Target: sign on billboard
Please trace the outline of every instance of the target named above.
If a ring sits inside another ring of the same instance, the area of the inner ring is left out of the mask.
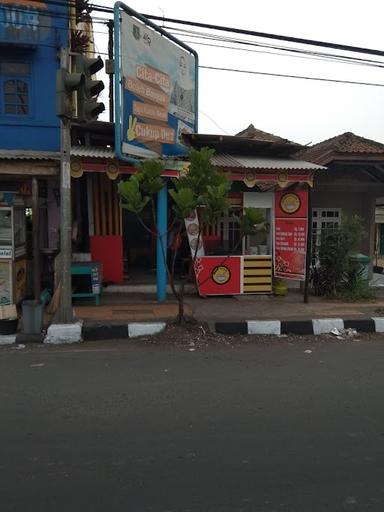
[[[115,22],[117,27],[115,45],[116,114],[115,125],[117,156],[122,157],[136,156],[143,157],[168,157],[184,155],[186,150],[181,138],[182,133],[197,132],[197,53],[165,31],[120,2],[115,5]]]

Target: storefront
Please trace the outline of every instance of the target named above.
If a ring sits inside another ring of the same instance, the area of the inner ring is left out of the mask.
[[[195,263],[195,273],[200,295],[272,294],[273,278],[301,281],[305,280],[307,244],[309,227],[309,217],[308,198],[313,182],[314,173],[324,167],[295,159],[292,155],[296,152],[300,146],[287,142],[264,141],[228,136],[202,135],[185,136],[190,144],[197,148],[208,146],[215,149],[213,163],[230,174],[232,185],[229,199],[232,207],[230,216],[220,219],[215,229],[203,236],[200,244],[198,257]],[[253,235],[241,238],[239,216],[245,208],[257,208],[264,221]],[[191,250],[197,243],[190,237]],[[193,226],[189,225],[186,230],[194,231]]]
[[[28,154],[15,156],[14,152],[3,150],[0,157],[0,304],[20,304],[24,298],[36,297],[39,301],[41,289],[53,287],[53,258],[59,251],[60,220],[59,215],[60,194],[57,176],[58,172],[58,163],[52,158],[57,155],[28,152]]]
[[[146,284],[152,280],[154,285],[160,273],[165,276],[165,271],[158,254],[156,231],[150,209],[146,218],[138,220],[137,216],[121,208],[117,187],[118,182],[129,178],[136,171],[135,167],[116,160],[113,150],[79,146],[72,148],[71,168],[73,207],[73,220],[78,229],[78,243],[74,243],[74,252],[86,253],[90,260],[101,262],[103,270],[103,283],[118,285],[133,281],[137,282],[140,276]],[[171,207],[167,201],[167,187],[156,200],[157,221],[166,226]],[[163,173],[165,186],[170,178],[177,177],[184,162],[169,162]],[[149,229],[143,227],[143,222]]]
[[[229,197],[232,208],[230,216],[219,219],[217,224],[203,234],[195,271],[200,295],[219,295],[257,293],[272,293],[273,276],[299,281],[305,279],[305,260],[308,226],[308,191],[313,184],[314,172],[324,167],[294,159],[291,155],[300,148],[297,144],[242,140],[237,137],[223,137],[195,135],[190,137],[195,146],[209,146],[217,150],[212,159],[214,164],[230,174],[232,185]],[[113,151],[79,147],[72,149],[72,164],[74,220],[82,234],[83,247],[79,250],[89,253],[90,260],[102,262],[103,268],[103,282],[121,284],[129,273],[142,273],[144,282],[152,275],[148,270],[153,269],[153,280],[163,272],[162,260],[157,253],[156,238],[146,231],[137,219],[121,210],[117,190],[117,181],[128,178],[136,169],[114,159]],[[241,212],[250,206],[261,211],[265,220],[263,228],[251,236],[241,238],[238,219]],[[157,198],[157,221],[169,226],[171,207],[163,198],[163,203]],[[180,161],[167,166],[163,173],[165,185],[168,178],[177,177],[184,164]],[[193,234],[196,229],[193,219],[186,223],[186,234],[191,248],[197,246]],[[172,246],[169,233],[166,247]],[[152,222],[150,211],[147,223]]]

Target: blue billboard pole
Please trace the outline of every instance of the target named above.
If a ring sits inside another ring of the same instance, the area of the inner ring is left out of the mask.
[[[168,194],[167,185],[167,180],[164,180],[164,185],[157,195],[157,233],[158,233],[156,249],[156,260],[157,264],[156,269],[157,299],[160,303],[166,301],[167,291],[167,264],[166,260],[167,256],[167,224],[168,226],[167,217],[167,198]]]

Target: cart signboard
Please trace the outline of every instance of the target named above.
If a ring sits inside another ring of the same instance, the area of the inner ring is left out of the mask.
[[[13,257],[13,252],[12,248],[6,248],[0,247],[0,259],[12,259]]]
[[[12,294],[12,261],[0,261],[0,305],[4,305],[11,304]]]

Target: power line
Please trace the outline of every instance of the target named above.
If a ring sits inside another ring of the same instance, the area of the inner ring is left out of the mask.
[[[276,50],[280,50],[285,52],[296,53],[310,56],[327,58],[332,59],[346,60],[348,61],[380,64],[384,64],[384,62],[370,59],[360,58],[329,53],[319,52],[311,50],[302,49],[266,43],[262,43],[248,40],[228,37],[215,34],[182,29],[171,27],[166,27],[175,35],[193,37],[210,40],[235,44]],[[241,49],[245,51],[251,51],[244,48]],[[195,43],[199,45],[203,43]]]
[[[234,68],[226,68],[210,66],[206,66],[200,65],[199,68],[204,69],[240,73],[276,77],[291,78],[309,80],[325,82],[340,83],[345,84],[356,85],[360,85],[380,87],[384,87],[384,84],[377,83],[363,82],[352,81],[335,79],[329,79],[318,77],[312,77],[297,75],[293,75],[274,73],[255,71],[238,69]]]
[[[373,49],[353,46],[342,44],[314,40],[289,36],[274,34],[243,29],[239,29],[232,27],[210,24],[183,20],[179,19],[167,18],[152,15],[144,14],[144,16],[150,19],[172,23],[210,29],[215,30],[235,33],[268,39],[272,39],[300,44],[330,48],[345,51],[357,53],[372,54],[370,55],[384,56],[384,51]]]
[[[47,13],[44,12],[40,14],[42,18],[48,18],[48,14],[50,14],[52,18],[56,19],[71,20],[77,20],[78,17],[75,15],[61,13],[57,12],[53,12]],[[101,24],[106,25],[110,20],[107,18],[103,18],[95,16],[96,17],[91,17],[91,23]],[[30,14],[31,10],[26,8],[12,6],[12,11],[20,12]],[[60,29],[65,27],[60,27],[49,25],[50,26],[40,24],[38,25],[42,27],[47,27],[58,28]],[[31,24],[26,24],[22,22],[17,21],[17,25],[29,25]],[[1,23],[7,23],[7,20],[0,20]],[[82,20],[77,23],[84,23]],[[38,1],[36,0],[29,0],[32,1]]]
[[[63,27],[52,25],[47,25],[39,24],[39,28],[47,28],[49,29],[69,31],[68,27]],[[92,30],[91,32],[94,34],[98,34],[107,35],[109,31],[104,31],[106,32]],[[29,23],[17,22],[18,27],[19,26],[31,26],[31,24]],[[9,23],[3,20],[0,20],[0,24],[6,24]]]
[[[173,18],[169,18],[148,14],[143,14],[146,18],[159,21],[182,25],[198,27],[207,29],[247,35],[263,38],[284,41],[299,44],[329,48],[355,53],[372,54],[370,55],[384,56],[384,51],[373,49],[342,44],[295,37],[277,34],[273,34],[245,29],[236,28],[234,27],[211,24]],[[103,12],[112,14],[114,12],[113,8],[97,4],[90,4],[91,11]],[[70,1],[61,2],[57,0],[44,0],[47,5],[70,6],[75,6],[75,3]],[[39,0],[29,0],[32,1],[39,2]]]
[[[229,49],[237,51],[241,51],[264,54],[265,55],[272,55],[295,58],[318,60],[332,62],[341,64],[358,65],[362,65],[372,67],[384,68],[384,62],[361,59],[346,58],[337,55],[323,56],[320,54],[311,54],[307,52],[295,52],[295,55],[291,55],[281,52],[277,52],[251,48],[244,48],[233,46],[228,46],[220,44],[216,44],[197,41],[194,39],[187,39],[183,38],[182,40],[188,44],[193,46],[193,44],[198,45],[218,48],[221,49]],[[294,50],[286,50],[286,52],[294,52]]]

